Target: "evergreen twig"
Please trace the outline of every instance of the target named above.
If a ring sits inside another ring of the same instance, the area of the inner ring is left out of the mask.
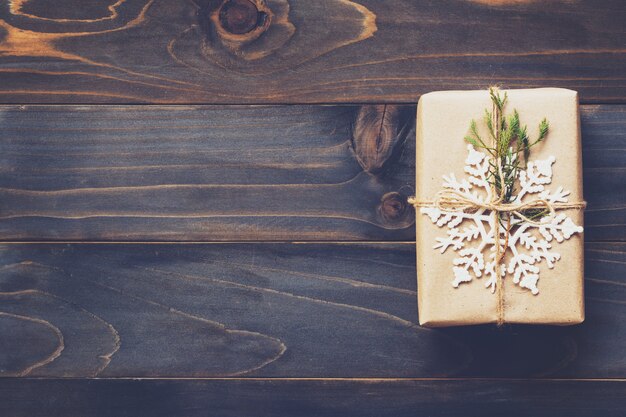
[[[504,116],[504,111],[508,98],[506,92],[502,96],[496,88],[490,88],[489,92],[492,103],[492,111],[485,109],[484,121],[491,138],[488,145],[480,136],[476,121],[472,120],[470,124],[469,133],[465,138],[467,142],[478,148],[484,149],[493,157],[495,161],[499,161],[502,175],[499,174],[497,164],[490,160],[488,179],[494,187],[497,194],[503,196],[503,203],[511,203],[516,197],[517,178],[520,170],[526,169],[527,162],[530,156],[531,148],[541,142],[547,137],[549,130],[549,123],[545,117],[540,123],[537,137],[533,142],[529,139],[527,127],[521,125],[519,113],[515,109],[510,116]],[[547,209],[532,209],[521,213],[532,221],[538,219],[549,213]],[[502,217],[509,214],[501,213],[500,222],[510,222]]]

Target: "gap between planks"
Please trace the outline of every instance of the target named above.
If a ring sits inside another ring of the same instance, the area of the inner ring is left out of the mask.
[[[174,244],[178,245],[197,244],[284,244],[366,244],[415,244],[415,241],[396,241],[392,240],[384,241],[376,241],[360,240],[348,241],[344,240],[338,241],[324,241],[326,240],[314,241],[268,240],[253,241],[247,240],[219,241],[94,241],[83,241],[79,240],[57,241],[53,240],[49,241],[0,241],[0,245],[11,244],[92,244],[96,245],[103,244],[135,244],[140,245],[152,244],[157,245],[166,244],[170,245]],[[621,243],[619,240],[614,243]]]
[[[143,381],[260,381],[283,382],[297,381],[330,382],[334,381],[359,382],[369,383],[370,382],[408,382],[412,381],[435,382],[463,382],[467,381],[484,382],[579,382],[601,382],[626,383],[626,378],[517,378],[467,377],[445,377],[405,378],[383,377],[331,377],[327,378],[321,377],[29,377],[5,377],[0,379],[5,380],[35,380],[58,381],[85,380],[98,380],[113,381],[120,380]]]

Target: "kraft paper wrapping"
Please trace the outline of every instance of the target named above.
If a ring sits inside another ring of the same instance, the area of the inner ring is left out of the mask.
[[[490,94],[486,91],[450,91],[429,93],[421,97],[417,109],[416,180],[416,200],[431,201],[442,188],[443,176],[454,172],[457,178],[465,178],[464,168],[467,155],[467,143],[464,139],[473,118],[481,128],[485,108],[491,110]],[[446,228],[437,226],[417,208],[416,217],[418,293],[419,323],[424,326],[437,327],[498,322],[498,296],[485,287],[485,277],[453,287],[452,260],[459,255],[449,247],[444,254],[432,248],[437,237],[445,236]],[[515,108],[519,112],[522,125],[527,125],[531,140],[536,137],[539,123],[545,116],[551,125],[547,138],[533,148],[529,160],[554,158],[552,183],[545,186],[552,191],[560,185],[570,192],[568,202],[583,201],[579,112],[577,92],[558,88],[507,90],[508,98],[504,115],[509,115]],[[579,233],[560,243],[552,241],[553,249],[562,256],[551,270],[544,260],[537,264],[540,268],[539,293],[535,295],[514,283],[510,274],[503,279],[504,322],[567,325],[581,323],[584,319],[583,274],[583,234]],[[583,226],[583,210],[568,209],[560,211],[567,215],[578,225]]]

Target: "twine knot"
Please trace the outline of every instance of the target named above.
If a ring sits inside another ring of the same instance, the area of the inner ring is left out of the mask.
[[[555,215],[557,210],[572,209],[584,209],[586,206],[586,202],[579,202],[565,203],[551,202],[542,198],[535,199],[525,202],[503,202],[502,196],[498,196],[490,201],[485,201],[471,198],[456,190],[452,189],[443,189],[436,194],[436,198],[432,201],[420,201],[413,197],[408,198],[408,202],[415,207],[435,207],[443,212],[452,213],[458,212],[469,213],[474,213],[481,209],[492,212],[499,213],[508,213],[514,215],[524,222],[537,225],[542,223],[528,217],[523,213],[531,210],[538,210],[542,213],[542,217],[546,215]]]

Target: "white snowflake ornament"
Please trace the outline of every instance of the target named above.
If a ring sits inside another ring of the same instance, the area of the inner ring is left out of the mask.
[[[437,207],[422,207],[421,212],[429,217],[436,226],[447,228],[446,236],[436,238],[436,244],[432,247],[443,253],[450,248],[459,254],[453,261],[453,286],[457,287],[476,278],[486,277],[485,287],[495,292],[498,281],[495,271],[500,271],[501,279],[511,275],[514,283],[538,295],[539,291],[537,284],[540,276],[539,264],[544,261],[548,268],[553,268],[561,255],[551,249],[554,242],[560,243],[574,235],[583,232],[583,227],[577,225],[562,212],[545,216],[538,222],[530,222],[511,212],[511,226],[509,230],[497,224],[498,219],[489,208],[479,208],[473,212],[457,211],[444,211]],[[452,173],[443,177],[443,188],[453,191],[463,198],[483,206],[493,201],[492,188],[489,179],[490,160],[486,154],[475,149],[473,145],[467,145],[468,153],[464,170],[467,176],[460,180]],[[519,192],[511,201],[518,204],[537,198],[551,203],[567,203],[569,192],[559,186],[553,193],[544,187],[552,182],[552,166],[557,159],[551,155],[548,159],[529,161],[525,170],[520,170],[518,176]],[[496,239],[499,239],[500,247],[504,251],[500,268],[496,267]]]

